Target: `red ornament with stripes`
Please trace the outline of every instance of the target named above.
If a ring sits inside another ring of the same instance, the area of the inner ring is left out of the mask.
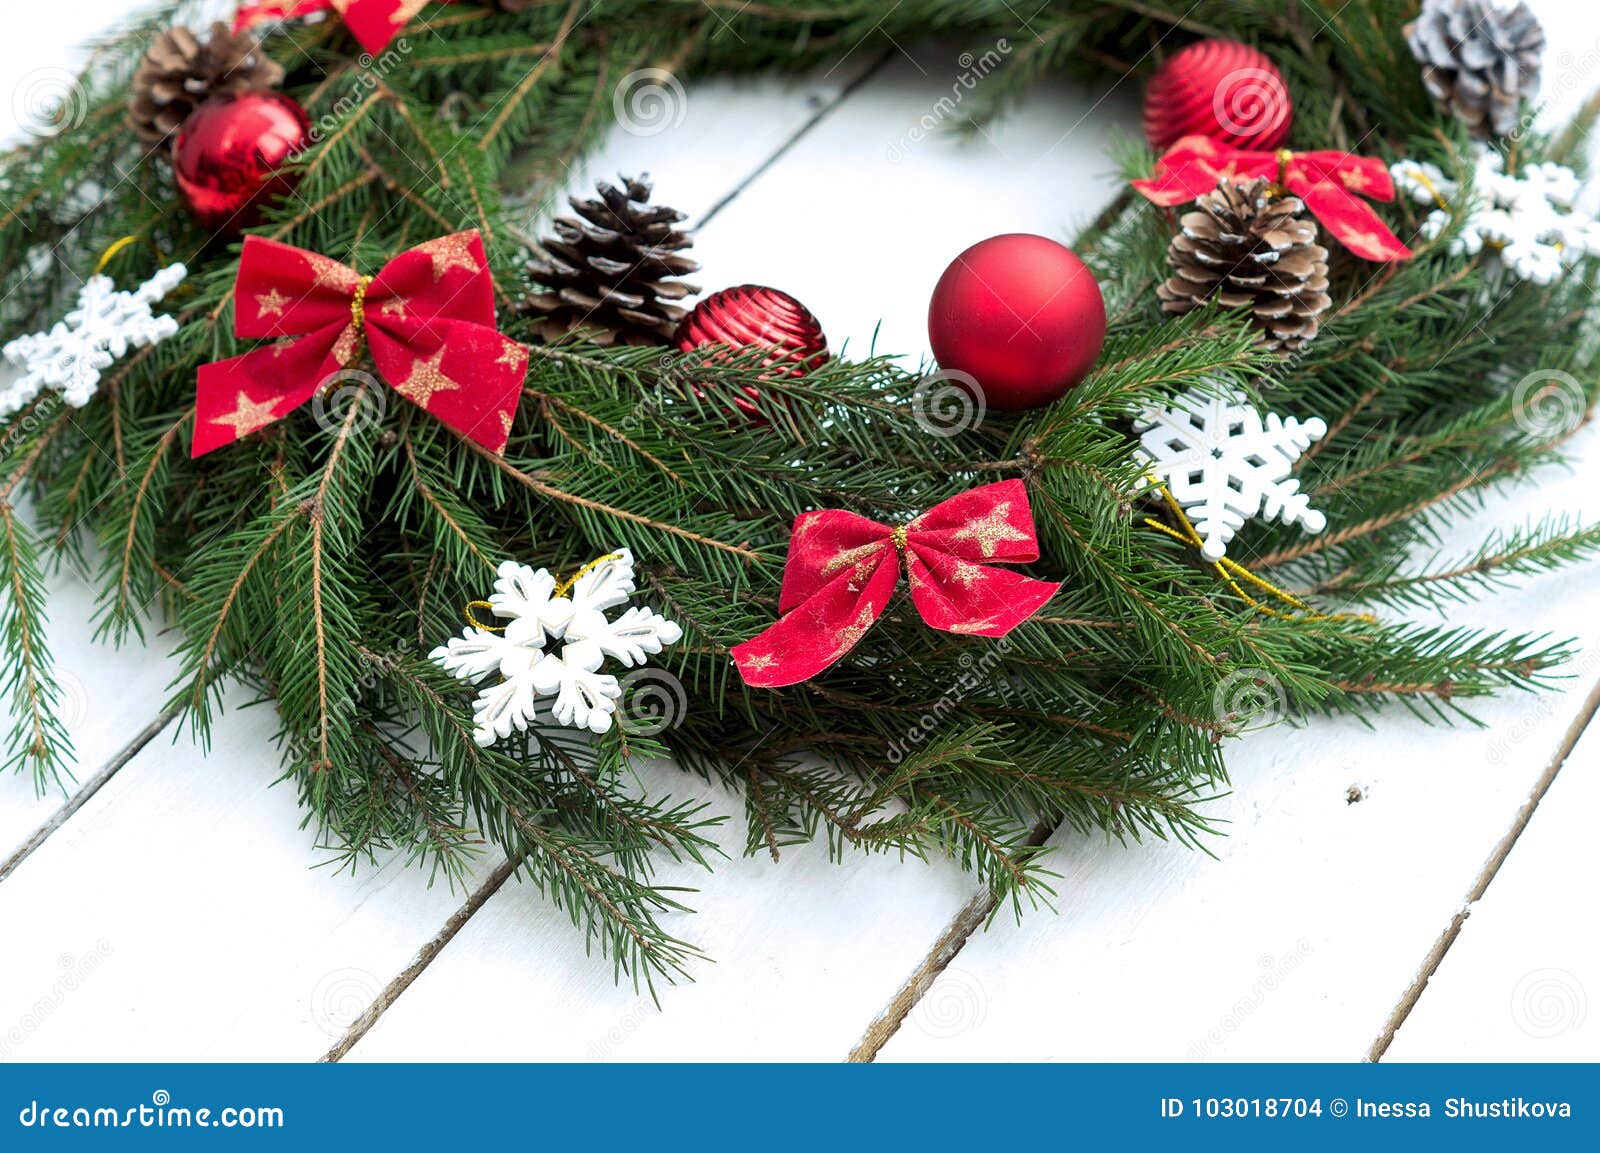
[[[1194,135],[1240,147],[1267,150],[1278,148],[1288,137],[1292,119],[1292,105],[1286,83],[1271,59],[1251,46],[1229,39],[1207,39],[1190,45],[1170,57],[1157,71],[1147,86],[1144,103],[1145,134],[1154,148],[1164,151],[1182,137]]]
[[[801,377],[829,360],[827,342],[819,322],[807,308],[789,294],[768,287],[745,285],[718,291],[698,304],[682,322],[677,335],[678,350],[685,352],[712,345],[723,345],[734,349],[767,348],[771,353],[762,359],[763,377]],[[745,396],[733,399],[739,411],[756,421],[766,420],[753,401],[761,399],[761,391],[754,386],[744,387]],[[698,387],[695,395],[705,397]]]

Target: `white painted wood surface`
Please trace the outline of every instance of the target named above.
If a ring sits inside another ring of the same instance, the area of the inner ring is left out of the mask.
[[[1600,924],[1582,895],[1600,871],[1600,841],[1593,835],[1592,818],[1600,809],[1600,731],[1591,726],[1558,776],[1483,898],[1477,904],[1385,1058],[1404,1061],[1593,1061],[1600,1052]]]
[[[717,959],[653,1005],[584,954],[570,924],[526,887],[510,882],[477,907],[394,861],[352,877],[310,867],[320,858],[277,774],[268,712],[229,712],[209,756],[165,732],[148,743],[0,880],[0,926],[27,926],[0,953],[0,1059],[318,1058],[400,973],[418,973],[350,1052],[350,1059],[843,1059],[892,1005],[975,894],[957,868],[869,858],[834,866],[817,846],[740,860],[739,799],[661,765],[645,773],[650,789],[706,800],[733,819],[716,875],[666,868],[662,875],[700,888],[678,929]],[[1591,567],[1452,613],[1454,621],[1581,635],[1585,646],[1567,693],[1482,705],[1486,729],[1431,730],[1397,715],[1373,731],[1343,720],[1256,734],[1234,750],[1230,837],[1213,845],[1219,860],[1158,844],[1126,849],[1059,833],[1062,910],[974,935],[934,979],[897,1003],[914,1007],[880,1052],[883,1059],[1362,1059],[1382,1035],[1520,819],[1600,680],[1600,579]],[[925,295],[949,258],[977,238],[1015,229],[1068,238],[1111,194],[1107,132],[1136,130],[1136,94],[1044,86],[1000,126],[972,140],[914,139],[913,126],[952,90],[964,47],[911,47],[852,90],[868,58],[794,85],[752,80],[692,87],[677,126],[655,135],[618,134],[573,182],[648,168],[663,200],[708,220],[696,241],[706,288],[757,280],[792,290],[822,318],[833,346],[864,354],[880,321],[880,350],[923,353]],[[1600,1058],[1600,948],[1592,918],[1570,900],[1597,862],[1580,823],[1593,807],[1600,750],[1591,736],[1570,758],[1394,1039],[1395,1059]],[[79,780],[91,780],[157,718],[171,666],[161,655],[90,646],[87,591],[65,576],[54,585],[52,635],[78,711]],[[1599,517],[1600,444],[1592,430],[1573,445],[1578,466],[1495,500],[1473,531],[1558,509]],[[1600,19],[1576,5],[1545,2],[1556,110],[1579,102],[1600,76]],[[122,9],[106,0],[71,0],[70,17],[0,43],[0,77],[67,60],[66,39]],[[62,804],[11,778],[0,782],[0,867]],[[436,957],[431,943],[469,913]]]

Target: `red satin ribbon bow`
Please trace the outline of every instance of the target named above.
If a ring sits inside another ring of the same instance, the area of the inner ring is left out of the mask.
[[[1384,262],[1408,259],[1412,254],[1361,197],[1390,202],[1395,194],[1389,171],[1380,160],[1334,151],[1280,152],[1244,150],[1200,136],[1186,136],[1175,143],[1158,162],[1154,177],[1132,181],[1133,187],[1157,205],[1172,206],[1188,202],[1216,188],[1223,178],[1239,182],[1260,178],[1271,179],[1300,199],[1323,226],[1352,252],[1368,260]]]
[[[803,514],[796,519],[780,595],[778,623],[731,650],[745,682],[757,688],[778,688],[810,679],[846,655],[883,613],[899,580],[900,558],[903,554],[913,602],[926,623],[945,632],[1002,637],[1040,609],[1061,586],[989,566],[993,563],[1020,563],[1038,560],[1039,548],[1024,483],[1018,479],[975,488],[931,508],[899,529],[845,511],[829,510]]]
[[[245,239],[235,287],[235,334],[241,338],[278,338],[274,345],[200,367],[193,452],[196,457],[228,444],[286,416],[357,361],[365,342],[379,375],[399,393],[458,432],[496,453],[504,450],[526,372],[528,351],[497,331],[492,286],[480,234],[472,230],[429,241],[396,257],[370,279],[330,258],[255,235]]]
[[[266,22],[299,18],[330,10],[336,11],[366,52],[379,54],[431,0],[256,0],[258,2],[241,4],[232,24],[236,33]],[[438,0],[448,4],[454,0]]]

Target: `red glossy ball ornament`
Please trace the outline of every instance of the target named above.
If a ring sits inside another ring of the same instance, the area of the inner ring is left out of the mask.
[[[944,272],[933,292],[928,321],[930,344],[941,369],[973,377],[987,408],[1010,412],[1043,406],[1063,395],[1087,375],[1098,358],[1105,337],[1106,313],[1100,288],[1091,270],[1070,250],[1049,238],[1028,234],[1005,234],[982,241],[960,254]]]
[[[1208,39],[1190,45],[1169,58],[1149,81],[1144,100],[1144,122],[1147,139],[1158,150],[1164,150],[1185,135],[1198,135],[1239,147],[1261,150],[1276,150],[1288,137],[1293,111],[1287,87],[1279,70],[1265,54],[1247,44],[1225,39]]]
[[[263,91],[211,99],[194,111],[179,130],[172,157],[177,186],[187,208],[201,226],[218,234],[232,235],[261,222],[263,209],[272,201],[291,191],[295,175],[279,171],[308,144],[310,121],[300,104],[282,93]]]
[[[764,347],[772,350],[762,359],[763,377],[801,377],[829,360],[826,339],[820,325],[811,312],[794,297],[775,289],[750,284],[718,291],[700,302],[682,321],[677,334],[677,346],[683,353],[715,343],[737,349]],[[765,419],[752,401],[762,395],[753,385],[744,387],[745,398],[735,398],[734,405],[747,416],[757,420]],[[704,395],[697,387],[696,396]]]

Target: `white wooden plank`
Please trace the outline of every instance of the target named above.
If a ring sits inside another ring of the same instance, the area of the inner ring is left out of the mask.
[[[678,926],[717,961],[697,968],[695,984],[664,990],[660,1013],[646,996],[614,985],[607,971],[561,950],[562,920],[525,890],[511,885],[496,894],[349,1055],[351,1060],[393,1060],[423,1052],[443,1059],[839,1060],[973,894],[973,884],[948,860],[929,865],[879,857],[831,865],[819,845],[786,851],[781,862],[737,858],[743,843],[741,801],[661,765],[644,773],[645,788],[708,800],[733,821],[720,837],[731,856],[712,876],[666,868],[664,878],[696,885],[698,914]],[[1042,87],[1021,114],[971,142],[940,138],[905,147],[897,163],[890,152],[952,86],[960,50],[923,50],[915,64],[899,57],[857,91],[702,229],[695,244],[708,289],[753,279],[792,291],[819,314],[836,349],[847,338],[862,353],[879,318],[884,324],[883,347],[915,353],[924,347],[926,298],[945,263],[966,245],[994,231],[1027,230],[1063,236],[1114,193],[1102,159],[1108,122],[1133,123],[1131,106],[1117,100],[1096,109],[1087,93],[1063,86]],[[682,167],[681,160],[654,172],[663,191]]]
[[[151,744],[0,884],[0,923],[30,927],[7,940],[7,978],[0,1006],[0,1059],[313,1059],[326,1052],[462,907],[466,895],[426,886],[425,875],[394,858],[353,878],[310,868],[318,858],[288,787],[267,788],[280,772],[271,710],[228,711],[217,726],[209,757],[188,742]],[[798,82],[727,86],[688,111],[707,135],[678,138],[672,154],[692,178],[661,198],[702,214],[816,115],[817,103],[838,97],[852,73]],[[549,909],[526,893],[547,953],[592,975],[607,971],[582,953],[580,935],[567,922],[538,921]],[[630,137],[606,153],[608,164],[632,171],[655,156],[654,137]],[[481,880],[500,862],[489,854],[474,876]],[[642,159],[628,149],[644,140]],[[720,171],[720,187],[703,174]]]
[[[95,775],[159,717],[167,697],[167,684],[177,670],[167,638],[153,637],[150,647],[135,645],[119,651],[92,640],[95,593],[76,572],[65,570],[50,579],[48,642],[56,662],[56,677],[61,693],[61,716],[74,745],[75,759],[69,767],[71,778],[39,795],[30,772],[0,774],[0,876],[6,865],[83,787],[93,787]],[[9,710],[9,700],[0,705]]]
[[[269,708],[239,709],[247,695],[232,691],[209,757],[188,739],[153,741],[0,885],[0,922],[17,928],[6,940],[6,980],[0,984],[0,1058],[14,1060],[309,1060],[322,1054],[464,900],[395,857],[353,875],[312,867],[329,854],[316,852],[314,830],[299,830],[300,815],[292,786],[269,787],[280,774],[271,740],[277,721]]]
[[[882,1060],[1348,1060],[1363,1059],[1543,771],[1600,675],[1600,583],[1590,569],[1579,568],[1450,612],[1451,623],[1581,636],[1583,647],[1564,692],[1503,698],[1472,707],[1488,728],[1430,728],[1395,710],[1370,729],[1353,720],[1317,719],[1302,729],[1280,727],[1246,735],[1230,752],[1233,794],[1210,811],[1228,822],[1213,859],[1170,846],[1116,847],[1062,831],[1052,837],[1063,873],[1061,913],[976,934],[927,992],[928,1005],[943,1006],[938,1029],[918,1029],[916,1012],[882,1050]],[[1452,533],[1446,551],[1463,550],[1492,523],[1512,524],[1545,511],[1599,514],[1600,434],[1591,428],[1574,440],[1575,470],[1545,469],[1536,482],[1491,501],[1484,516]]]
[[[1407,1061],[1600,1061],[1600,924],[1585,899],[1600,871],[1600,846],[1592,832],[1593,815],[1600,810],[1600,730],[1591,726],[1555,779],[1484,896],[1473,906],[1460,934],[1398,1032],[1383,1059]]]

